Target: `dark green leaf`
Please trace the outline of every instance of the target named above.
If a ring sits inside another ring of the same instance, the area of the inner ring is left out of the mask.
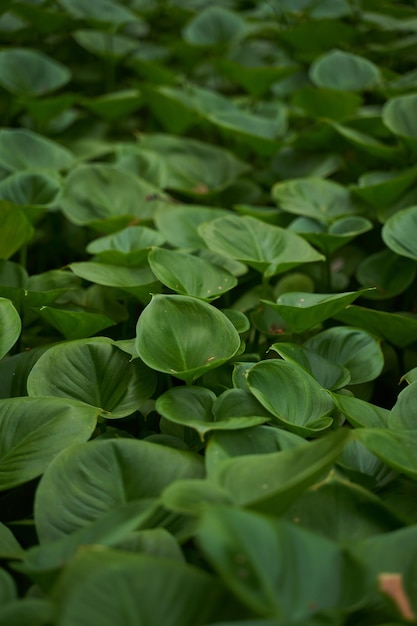
[[[6,490],[26,482],[42,474],[52,460],[60,451],[73,444],[86,441],[91,435],[96,425],[98,410],[82,403],[60,398],[27,398],[0,399],[0,490]]]
[[[53,396],[78,400],[99,409],[108,418],[119,418],[130,414],[137,410],[144,401],[152,395],[156,385],[155,374],[138,359],[131,361],[128,354],[116,348],[109,339],[101,338],[80,340],[59,344],[52,347],[43,354],[33,367],[27,382],[29,396],[33,397],[44,396]]]

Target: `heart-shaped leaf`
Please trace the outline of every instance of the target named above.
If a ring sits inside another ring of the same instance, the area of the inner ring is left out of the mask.
[[[236,354],[240,346],[240,337],[233,325],[225,315],[211,305],[192,297],[175,295],[155,295],[142,313],[137,324],[136,348],[143,361],[153,369],[171,374],[176,377],[189,382],[197,378],[207,371],[223,364]]]
[[[56,458],[45,473],[37,490],[35,504],[35,520],[40,542],[44,543],[60,538],[98,519],[105,513],[116,510],[121,505],[132,500],[156,498],[167,485],[176,480],[188,478],[202,478],[204,472],[203,461],[199,455],[143,441],[127,439],[107,439],[70,447]]]
[[[6,171],[11,172],[30,169],[38,169],[63,170],[69,168],[74,161],[74,157],[68,149],[64,148],[57,143],[34,132],[26,129],[2,129],[0,132],[0,164]]]
[[[261,300],[279,313],[289,325],[292,330],[297,333],[301,333],[314,327],[344,308],[362,295],[368,290],[364,289],[359,291],[334,294],[323,294],[300,292],[290,292],[280,295],[276,303],[264,300]]]
[[[372,380],[381,373],[384,363],[384,358],[379,343],[373,336],[362,330],[346,327],[333,327],[322,332],[307,340],[304,345],[330,361],[337,363],[345,367],[350,371],[351,377],[350,384],[356,384]]]
[[[209,248],[220,254],[246,263],[268,277],[280,273],[304,263],[319,261],[324,258],[299,236],[285,229],[267,224],[255,218],[248,216],[243,217],[231,216],[216,219],[199,227],[199,231]]]
[[[202,440],[207,432],[219,430],[236,430],[256,426],[266,421],[271,417],[261,404],[247,391],[238,389],[229,389],[217,398],[213,392],[204,387],[175,387],[169,390],[159,397],[156,403],[156,410],[165,418],[176,423],[195,429],[199,434]]]
[[[274,359],[256,364],[246,373],[249,389],[266,409],[275,416],[279,424],[291,431],[302,436],[308,436],[329,428],[333,421],[329,414],[335,406],[326,392],[316,380],[301,367],[289,361]]]
[[[71,73],[69,69],[43,53],[27,48],[18,48],[14,47],[0,52],[0,83],[7,91],[19,96],[38,96],[55,90],[61,87],[69,81],[71,77]]]
[[[315,61],[310,68],[310,77],[314,84],[320,87],[324,87],[349,91],[360,91],[374,88],[380,80],[380,73],[378,67],[373,63],[367,59],[358,55],[335,49],[329,52]]]
[[[417,101],[417,95],[413,93],[405,95],[399,96],[388,100],[383,107],[382,116],[383,121],[388,128],[394,133],[401,136],[414,139],[417,138],[417,123],[415,119],[414,112]]]
[[[208,301],[216,299],[237,285],[237,279],[227,271],[202,258],[176,251],[159,248],[154,248],[149,254],[148,258],[149,264],[153,272],[160,281],[174,291],[183,295],[193,296]]]
[[[131,361],[129,355],[115,347],[108,338],[84,339],[58,344],[50,348],[39,358],[29,375],[27,385],[30,397],[49,396],[75,399],[100,409],[104,416],[111,418],[123,417],[132,413],[139,408],[142,403],[151,396],[155,388],[156,380],[154,372],[138,359]]]
[[[382,237],[387,246],[392,250],[398,254],[412,259],[417,261],[417,243],[414,234],[417,227],[417,206],[413,206],[396,213],[385,222],[382,231]]]
[[[322,357],[315,352],[305,347],[285,342],[280,342],[272,345],[269,349],[275,351],[285,360],[299,365],[315,379],[324,389],[339,389],[350,383],[350,372],[344,367],[328,360]]]
[[[272,190],[272,195],[279,207],[285,211],[317,220],[326,224],[339,217],[348,215],[357,212],[349,191],[346,187],[334,182],[317,178],[303,178],[282,182],[275,184]]]

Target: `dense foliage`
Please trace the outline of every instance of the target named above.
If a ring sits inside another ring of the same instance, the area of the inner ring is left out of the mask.
[[[367,0],[4,0],[0,1],[0,626],[393,626],[417,621],[417,114],[417,10],[414,2]]]

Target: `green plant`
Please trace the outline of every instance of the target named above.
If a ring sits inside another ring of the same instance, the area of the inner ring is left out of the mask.
[[[416,265],[417,257],[415,5],[365,0],[234,0],[206,3],[199,0],[17,0],[0,3],[0,554],[0,626],[144,625],[185,626],[391,626],[417,622],[415,547],[417,532],[417,332]]]

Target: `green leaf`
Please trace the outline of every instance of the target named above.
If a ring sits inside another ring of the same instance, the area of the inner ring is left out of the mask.
[[[349,480],[369,490],[376,491],[380,494],[382,489],[388,485],[388,488],[395,485],[398,474],[368,449],[358,440],[352,440],[344,448],[337,462],[337,469],[342,471],[342,475],[348,477]],[[397,521],[403,518],[401,511],[398,511],[388,503],[390,507],[391,513],[395,514]],[[386,503],[385,492],[382,500]]]
[[[26,129],[2,129],[0,132],[0,165],[7,171],[12,172],[30,169],[38,169],[63,170],[69,168],[73,163],[74,157],[69,150],[61,146],[57,143],[34,132]]]
[[[140,21],[140,18],[123,5],[117,2],[110,0],[98,0],[93,4],[87,4],[81,0],[59,0],[59,4],[72,16],[78,19],[82,19],[105,23],[111,25],[112,28],[116,28],[130,22]]]
[[[272,189],[272,197],[282,210],[298,215],[309,217],[324,223],[330,223],[336,218],[357,212],[349,191],[346,187],[334,182],[318,178],[310,177],[276,183]]]
[[[402,623],[413,621],[413,616],[417,611],[417,605],[415,590],[417,583],[415,563],[416,553],[415,549],[416,525],[411,526],[375,537],[366,539],[358,544],[355,548],[355,555],[368,567],[370,578],[380,593],[375,594],[375,600],[381,599],[382,594],[389,601],[390,613],[395,605]],[[391,580],[391,593],[384,591],[385,583],[390,581],[389,576]]]
[[[322,294],[302,292],[290,292],[280,295],[276,303],[271,302],[266,300],[262,300],[281,315],[295,333],[301,333],[314,327],[329,318],[355,300],[363,295],[368,290],[364,289],[359,291],[334,294]]]
[[[0,85],[13,94],[19,96],[39,96],[53,91],[61,87],[70,81],[71,77],[71,73],[69,69],[38,50],[34,50],[27,48],[14,48],[7,50],[0,51]]]
[[[226,58],[221,58],[215,61],[216,66],[229,78],[234,82],[244,87],[248,92],[256,97],[262,96],[268,91],[272,84],[296,72],[299,67],[294,63],[289,63],[281,66],[277,64],[267,65],[255,64],[257,65],[245,65],[240,62],[236,62]]]
[[[41,318],[58,330],[66,339],[80,339],[88,337],[97,333],[104,329],[114,325],[117,323],[106,315],[99,313],[80,309],[79,310],[63,307],[40,306],[39,309],[33,308]]]
[[[142,313],[137,324],[136,347],[139,355],[148,366],[156,370],[168,373],[189,383],[208,371],[221,365],[233,357],[239,349],[240,345],[239,335],[232,324],[225,315],[211,305],[192,297],[175,295],[155,295]]]
[[[373,225],[371,221],[363,217],[357,216],[338,218],[326,226],[322,223],[314,219],[301,217],[294,220],[291,224],[291,230],[298,233],[302,234],[303,238],[319,249],[328,257],[341,247],[347,244],[358,236],[373,229]]]
[[[53,573],[54,579],[63,565],[75,556],[78,550],[94,546],[119,546],[133,537],[132,533],[137,532],[156,521],[162,521],[161,508],[157,503],[151,504],[149,499],[138,499],[118,504],[116,509],[105,512],[96,520],[70,533],[53,540],[44,542],[31,547],[24,555],[22,562],[17,565],[16,569],[21,572],[42,583],[41,575]],[[175,541],[171,534],[170,539]]]
[[[290,623],[305,619],[317,613],[332,609],[342,612],[349,611],[362,600],[366,592],[365,569],[334,542],[302,529],[285,521],[275,520],[248,512],[226,507],[214,507],[204,513],[197,534],[198,542],[207,558],[233,593],[256,614],[266,617],[284,618]],[[309,572],[309,576],[300,576],[300,571]]]
[[[394,430],[417,430],[417,413],[416,409],[417,385],[411,384],[399,393],[397,400],[388,417],[388,427]]]
[[[300,526],[349,547],[354,542],[371,536],[389,532],[401,526],[401,522],[395,517],[379,498],[366,489],[339,477],[331,472],[325,480],[309,489],[296,501],[286,513],[286,518]]]
[[[106,120],[114,120],[122,118],[131,114],[138,109],[142,101],[140,90],[129,89],[131,90],[123,90],[112,93],[107,93],[103,95],[83,100],[83,105],[90,110]]]
[[[288,431],[278,428],[270,426],[257,426],[250,429],[239,430],[235,432],[221,431],[212,434],[207,445],[205,460],[208,477],[211,479],[215,478],[217,471],[224,461],[231,458],[246,455],[264,454],[297,447],[309,444],[306,440]]]
[[[222,461],[212,479],[223,488],[237,505],[247,507],[271,515],[276,516],[284,511],[310,486],[314,484],[324,476],[332,467],[338,458],[350,435],[347,430],[340,430],[335,433],[327,435],[310,443],[288,448],[282,451],[265,454],[248,454]]]
[[[246,263],[268,277],[281,273],[302,264],[322,260],[322,256],[300,237],[282,228],[273,226],[251,217],[231,216],[217,219],[201,225],[198,230],[210,249],[224,256],[233,258]]]
[[[208,301],[214,300],[235,287],[238,281],[232,274],[208,261],[190,254],[159,248],[154,248],[149,254],[149,264],[153,272],[160,281],[174,291],[183,295],[193,296]]]
[[[8,527],[4,524],[0,522],[0,558],[5,559],[17,559],[22,557],[24,551],[13,534]]]
[[[417,124],[414,113],[417,102],[417,95],[413,94],[406,94],[408,95],[399,96],[388,100],[385,104],[382,111],[382,118],[384,123],[394,134],[408,138],[417,138]]]
[[[349,395],[334,393],[332,396],[334,402],[338,408],[346,417],[351,424],[356,428],[383,428],[388,427],[388,423],[389,411],[372,403],[366,401]]]
[[[268,411],[274,415],[281,426],[301,436],[310,436],[330,427],[333,420],[328,416],[334,406],[330,397],[316,380],[302,368],[292,362],[275,359],[255,364],[246,374],[248,386],[257,399]]]
[[[247,28],[245,20],[240,14],[218,6],[210,6],[197,13],[197,14],[186,26],[183,31],[183,37],[188,43],[199,46],[207,46],[226,45],[241,38],[246,34]]]
[[[344,91],[331,88],[316,88],[309,86],[296,91],[293,96],[292,101],[295,106],[301,108],[306,114],[316,118],[329,118],[336,121],[341,121],[352,116],[361,104],[361,98],[356,94],[349,91]]]
[[[117,510],[121,506],[134,500],[156,498],[167,485],[174,481],[187,478],[203,478],[204,468],[202,458],[195,454],[143,441],[128,439],[106,439],[70,447],[61,454],[50,464],[37,489],[35,503],[35,520],[40,542],[45,543],[58,539],[99,519],[106,513]],[[153,506],[153,501],[148,501],[149,506]]]
[[[10,300],[4,298],[0,298],[0,359],[6,355],[16,342],[20,335],[22,326],[20,317],[18,313]]]
[[[355,147],[369,154],[387,161],[390,163],[396,163],[403,153],[403,149],[399,146],[385,143],[371,135],[345,125],[340,124],[332,121],[331,126],[334,130]]]
[[[360,327],[367,330],[375,335],[385,338],[395,346],[405,347],[417,340],[417,318],[411,314],[405,313],[394,313],[361,307],[354,305],[348,307],[343,311],[334,315],[335,319],[353,326]]]
[[[13,600],[0,608],[0,626],[20,626],[23,624],[31,624],[31,626],[48,626],[53,619],[54,611],[53,605],[47,600],[36,598],[27,597]]]
[[[204,387],[173,387],[157,398],[155,409],[165,418],[176,423],[192,428],[197,431],[203,441],[207,432],[219,430],[236,430],[256,426],[266,421],[271,417],[265,409],[246,390],[230,389],[217,398],[213,392]]]
[[[248,171],[250,167],[231,152],[223,148],[194,139],[157,133],[142,136],[137,144],[126,143],[119,146],[117,154],[117,164],[138,174],[153,184],[163,189],[172,189],[197,197],[202,196],[223,190],[234,182],[242,174]]]
[[[380,300],[396,296],[403,292],[410,286],[414,279],[416,274],[416,264],[411,260],[396,255],[388,249],[385,249],[380,252],[370,255],[361,262],[358,267],[356,273],[357,280],[365,287],[376,287],[367,292],[363,292],[363,297],[372,300]]]
[[[7,571],[0,567],[0,605],[3,605],[16,599],[17,595],[17,590],[13,579],[11,575]]]
[[[345,367],[350,371],[351,377],[350,384],[357,384],[372,380],[379,376],[383,368],[384,358],[378,341],[371,335],[365,331],[359,329],[344,327],[333,327],[322,332],[307,340],[304,345],[327,359]]]
[[[161,496],[161,501],[166,508],[175,512],[193,516],[200,516],[203,511],[214,504],[231,504],[231,499],[226,492],[219,486],[214,483],[207,480],[190,479],[172,482],[164,491]]]
[[[31,370],[27,384],[28,392],[31,397],[50,396],[75,399],[98,408],[104,416],[111,418],[119,418],[130,414],[139,408],[142,403],[152,395],[156,384],[155,374],[138,359],[131,361],[129,355],[112,345],[111,340],[104,338],[93,338],[62,343],[51,347],[42,355]]]
[[[346,368],[324,358],[315,352],[302,346],[285,342],[280,342],[272,345],[268,350],[273,350],[279,354],[285,360],[301,366],[309,374],[325,389],[339,389],[350,383],[350,373]]]
[[[359,177],[358,185],[351,185],[350,189],[356,195],[362,198],[374,207],[379,208],[381,205],[388,206],[399,200],[406,190],[415,182],[417,175],[417,169],[414,167],[408,168],[401,171],[385,171],[367,172]]]
[[[76,621],[79,626],[89,626],[93,623],[98,623],[102,626],[113,626],[118,622],[130,626],[148,622],[168,626],[194,626],[198,623],[210,623],[212,618],[224,615],[230,602],[223,587],[216,579],[199,568],[173,560],[147,555],[135,555],[109,550],[99,552],[94,550],[77,556],[60,579],[59,584],[54,591],[60,626],[70,626]]]
[[[91,435],[95,427],[98,414],[97,409],[72,400],[53,398],[32,398],[25,397],[0,400],[0,490],[3,491],[26,482],[41,475],[55,456],[62,450],[73,444],[86,441]]]
[[[382,230],[382,237],[386,245],[397,254],[416,260],[417,260],[417,244],[415,236],[417,228],[417,206],[412,206],[397,212],[388,219],[385,223]]]
[[[314,84],[320,87],[344,90],[345,91],[359,91],[371,89],[377,86],[381,79],[379,70],[377,66],[366,58],[336,49],[327,53],[316,60],[310,68],[309,74],[311,79]]]
[[[0,200],[0,259],[8,259],[26,243],[34,236],[34,230],[30,222],[26,216],[23,210],[9,202]]]
[[[167,242],[176,247],[193,250],[205,248],[205,242],[198,232],[199,225],[217,218],[227,216],[228,212],[224,209],[197,205],[171,206],[157,210],[155,217],[155,224]]]
[[[286,115],[281,111],[275,118],[265,117],[251,112],[236,108],[235,110],[220,110],[207,114],[207,119],[222,130],[226,136],[230,135],[242,141],[259,153],[263,155],[274,155],[279,147],[278,139],[284,136],[287,129]]]
[[[90,225],[101,230],[106,227],[105,222],[109,221],[111,231],[127,226],[133,219],[137,222],[150,220],[160,201],[150,202],[146,198],[160,190],[146,181],[128,172],[106,163],[81,164],[71,172],[64,182],[60,199],[60,205],[65,216],[72,222],[78,225]]]
[[[157,291],[161,286],[148,266],[141,267],[133,266],[131,267],[99,262],[77,262],[69,264],[69,267],[75,275],[96,284],[111,287],[115,287],[132,294],[141,301],[149,301],[151,293]]]
[[[9,176],[0,182],[0,198],[7,200],[17,205],[37,207],[48,207],[53,206],[55,200],[61,188],[61,179],[53,172],[19,171]]]
[[[403,430],[397,431],[379,428],[360,428],[355,431],[355,437],[373,453],[390,467],[394,469],[398,472],[403,473],[417,482],[417,433],[415,429],[411,430]]]
[[[96,255],[101,262],[131,266],[145,264],[150,250],[152,246],[159,246],[163,244],[165,240],[161,233],[153,229],[142,226],[129,226],[109,236],[101,237],[90,242],[87,247],[87,252]]]

